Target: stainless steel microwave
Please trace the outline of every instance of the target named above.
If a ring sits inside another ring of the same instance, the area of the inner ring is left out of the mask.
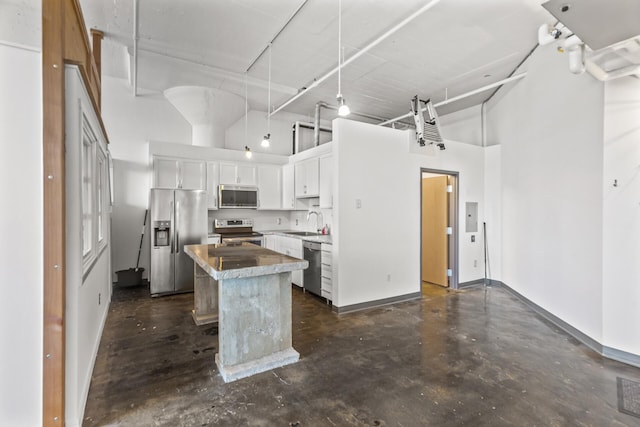
[[[257,209],[258,205],[258,188],[251,186],[219,185],[218,190],[218,194],[219,208],[236,208]]]

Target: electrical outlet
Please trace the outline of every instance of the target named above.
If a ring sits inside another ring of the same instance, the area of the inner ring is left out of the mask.
[[[296,227],[299,223],[299,221],[297,218],[295,221],[295,222]]]
[[[281,225],[281,219],[279,216],[277,219],[277,225]]]
[[[475,235],[471,235],[471,241],[472,243],[475,242]]]
[[[360,209],[362,207],[362,203],[361,199],[357,199],[355,200],[356,208],[356,209]]]
[[[391,274],[387,274],[387,282],[390,282],[391,280]]]
[[[478,261],[476,260],[475,259],[473,264],[474,268],[477,268],[478,264]]]

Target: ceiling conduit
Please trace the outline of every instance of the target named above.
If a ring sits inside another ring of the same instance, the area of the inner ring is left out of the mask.
[[[441,1],[439,0],[433,0],[425,5],[377,38],[372,42],[360,50],[342,63],[342,67],[344,67],[357,59],[379,44],[387,38],[405,26],[417,17],[431,8]],[[282,104],[271,112],[270,115],[273,115],[280,111],[299,98],[303,96],[312,89],[316,87],[333,75],[340,69],[340,63],[336,67],[324,75],[314,80],[312,84]]]
[[[526,76],[526,72],[513,76],[471,91],[449,99],[447,99],[438,103],[434,104],[434,107],[439,107],[465,98],[471,96],[475,95],[482,92],[505,84],[513,81],[518,80]],[[392,119],[387,120],[378,124],[378,125],[382,126],[393,123],[405,118],[409,117],[414,114],[410,111],[409,113],[402,115]],[[421,110],[426,112],[426,107]]]

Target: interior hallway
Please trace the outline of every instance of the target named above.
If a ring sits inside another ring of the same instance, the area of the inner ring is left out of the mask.
[[[458,292],[426,285],[421,300],[336,316],[323,301],[293,288],[293,346],[302,356],[298,363],[227,384],[218,376],[213,357],[217,348],[217,327],[210,325],[195,327],[191,318],[192,294],[151,299],[146,288],[116,289],[99,351],[85,413],[85,426],[121,425],[126,426],[158,425],[177,426],[232,425],[267,426],[442,426],[466,425],[483,426],[555,426],[578,425],[605,426],[640,426],[640,419],[618,411],[617,376],[640,382],[640,369],[605,359],[535,314],[504,289],[476,287]]]

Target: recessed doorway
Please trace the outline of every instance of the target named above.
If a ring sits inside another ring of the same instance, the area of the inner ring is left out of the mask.
[[[458,285],[458,247],[457,243],[458,229],[458,172],[427,169],[421,169],[420,181],[421,201],[421,222],[420,226],[421,238],[421,260],[420,265],[421,291],[424,295],[424,288],[434,286],[457,289]]]

